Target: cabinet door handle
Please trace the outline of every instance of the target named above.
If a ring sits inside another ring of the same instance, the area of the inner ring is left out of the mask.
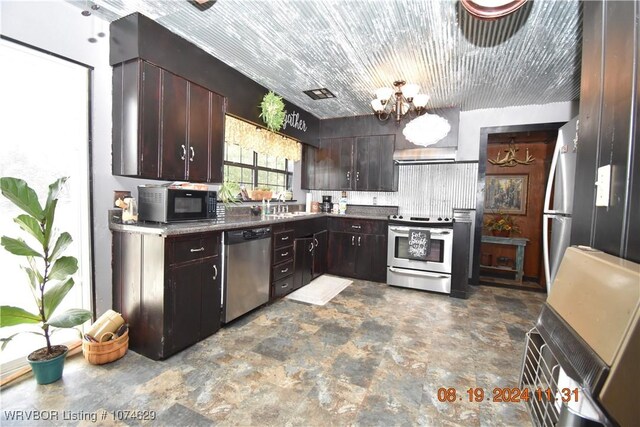
[[[195,249],[194,248],[190,249],[191,254],[192,253],[197,252],[201,252],[205,250],[204,246],[199,248]]]
[[[359,171],[357,171],[356,174],[356,181],[359,181]]]
[[[351,243],[353,247],[355,244],[355,236],[352,236],[352,240]]]
[[[361,244],[361,236],[358,236],[358,245],[360,248]]]
[[[193,162],[195,155],[195,150],[191,145],[189,148],[191,155],[189,159],[190,162]]]
[[[354,229],[358,229],[358,230],[362,228],[361,225],[352,225],[351,228]]]
[[[186,154],[186,148],[184,144],[181,144],[182,152],[181,156],[181,160],[185,160]]]
[[[286,283],[282,285],[281,288],[283,289],[288,287],[289,285],[289,283]]]
[[[314,248],[314,245],[312,241],[310,244],[309,252],[312,252]]]
[[[283,236],[285,237],[281,237],[281,241],[285,241],[289,239],[289,236]]]
[[[281,273],[285,273],[289,271],[289,268],[284,268],[286,269],[281,270]]]
[[[214,271],[213,280],[216,280],[218,275],[218,270],[216,265],[215,264],[213,265]]]
[[[314,243],[315,247],[318,247],[319,243],[317,239],[314,237]]]
[[[350,181],[351,175],[350,171],[349,170],[346,174],[347,181]]]
[[[281,257],[285,257],[289,255],[289,253],[287,252],[283,253],[281,253]]]

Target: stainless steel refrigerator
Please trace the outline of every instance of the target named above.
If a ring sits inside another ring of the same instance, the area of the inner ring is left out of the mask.
[[[547,292],[548,294],[565,251],[570,242],[572,208],[573,204],[576,160],[576,149],[575,142],[578,123],[578,118],[576,117],[560,128],[554,152],[546,188],[543,218],[543,258]]]

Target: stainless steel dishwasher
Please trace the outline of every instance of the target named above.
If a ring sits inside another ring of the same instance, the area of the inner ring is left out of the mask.
[[[267,227],[225,232],[224,236],[225,248],[223,306],[224,304],[223,322],[227,323],[269,301],[270,277],[271,229]]]

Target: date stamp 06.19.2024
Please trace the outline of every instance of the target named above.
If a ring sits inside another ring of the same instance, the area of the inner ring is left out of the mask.
[[[471,387],[464,390],[459,390],[454,387],[440,387],[437,391],[437,399],[441,402],[451,403],[463,401],[472,402],[516,403],[527,402],[534,400],[541,402],[553,402],[557,400],[564,402],[578,402],[580,396],[578,388],[564,388],[560,389],[555,392],[548,388],[538,388],[534,389],[511,387],[494,387],[490,393],[481,387]]]

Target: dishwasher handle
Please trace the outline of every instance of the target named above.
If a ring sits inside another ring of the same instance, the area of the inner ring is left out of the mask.
[[[248,229],[225,232],[225,245],[229,245],[240,244],[249,241],[253,240],[266,239],[271,237],[271,228],[265,227],[266,228]]]

